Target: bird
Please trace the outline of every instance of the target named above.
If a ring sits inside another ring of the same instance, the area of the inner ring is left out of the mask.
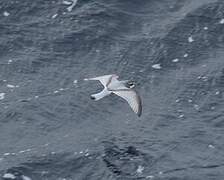
[[[135,86],[133,81],[127,80],[118,81],[119,76],[115,74],[110,74],[112,75],[105,75],[92,78],[86,78],[83,80],[87,81],[92,80],[98,80],[102,84],[104,88],[101,92],[94,94],[93,94],[89,97],[93,100],[97,101],[103,98],[112,94],[115,94],[127,101],[131,108],[137,115],[139,117],[141,116],[142,112],[142,102],[140,97],[138,93],[133,89]]]

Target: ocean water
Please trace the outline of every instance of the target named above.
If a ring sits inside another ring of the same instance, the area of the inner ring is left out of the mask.
[[[133,180],[141,179],[166,180],[220,180],[224,178],[224,72],[224,2],[220,0],[100,0],[80,0],[76,1],[50,0],[0,0],[0,178],[4,180],[14,179],[21,180]],[[90,94],[100,91],[102,87],[99,83],[82,81],[86,78],[91,77],[114,73],[119,75],[121,79],[130,79],[136,81],[136,89],[143,100],[143,112],[140,118],[135,115],[125,101],[115,96],[110,96],[96,102],[90,100]]]

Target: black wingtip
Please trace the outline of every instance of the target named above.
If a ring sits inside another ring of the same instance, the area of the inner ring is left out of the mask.
[[[95,100],[96,98],[95,97],[91,95],[90,98],[90,99]]]
[[[140,112],[136,114],[138,115],[137,116],[139,117],[143,114]]]
[[[142,102],[139,96],[139,109],[137,114],[139,118],[142,114]]]

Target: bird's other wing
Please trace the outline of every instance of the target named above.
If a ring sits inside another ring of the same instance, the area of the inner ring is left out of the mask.
[[[134,112],[140,117],[142,113],[142,104],[140,96],[133,90],[131,89],[125,89],[123,90],[117,90],[111,91],[115,94],[126,100],[131,107]]]
[[[87,78],[83,80],[99,80],[104,87],[105,87],[111,82],[112,78],[116,78],[117,80],[118,76],[114,74],[110,74],[112,75],[105,75],[92,78]]]
[[[90,96],[91,98],[92,99],[96,101],[97,101],[103,98],[104,97],[105,97],[111,94],[112,93],[105,88],[104,90],[98,93],[94,94],[93,94]]]

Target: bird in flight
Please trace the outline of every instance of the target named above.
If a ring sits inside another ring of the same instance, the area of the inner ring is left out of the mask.
[[[134,85],[133,82],[132,82],[128,80],[120,81],[117,79],[120,77],[115,74],[111,74],[113,75],[105,75],[92,78],[87,78],[83,80],[89,81],[87,80],[98,80],[104,87],[104,88],[101,92],[94,94],[93,94],[89,97],[92,97],[90,98],[96,101],[101,99],[102,98],[111,94],[115,94],[126,100],[134,112],[140,117],[142,113],[142,104],[140,96],[139,96],[135,90],[133,90]]]

